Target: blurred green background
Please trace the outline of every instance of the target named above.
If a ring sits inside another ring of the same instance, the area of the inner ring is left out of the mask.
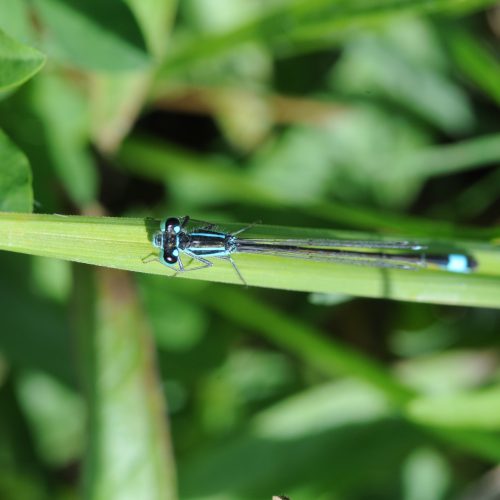
[[[2,211],[154,217],[176,214],[223,222],[262,221],[283,226],[328,227],[428,236],[498,234],[500,199],[500,59],[500,7],[487,0],[182,0],[2,0],[0,7],[0,205]],[[100,269],[61,261],[1,252],[0,261],[0,499],[167,499],[254,500],[284,493],[293,500],[382,499],[425,500],[499,498],[500,422],[499,312],[493,309],[465,308],[249,288]]]

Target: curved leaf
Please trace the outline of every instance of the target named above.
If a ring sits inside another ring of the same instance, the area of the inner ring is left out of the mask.
[[[17,148],[4,133],[0,129],[0,211],[8,211],[29,212],[32,210],[33,202],[32,182],[30,165],[26,157]]]
[[[9,37],[0,30],[0,91],[5,91],[22,84],[30,78],[41,69],[45,62],[45,56],[40,52],[32,48],[22,44]]]

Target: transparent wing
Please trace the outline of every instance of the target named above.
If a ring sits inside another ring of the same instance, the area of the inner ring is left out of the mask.
[[[348,248],[383,249],[406,250],[419,251],[427,248],[426,246],[416,242],[406,241],[386,241],[364,240],[351,240],[329,239],[281,239],[259,238],[238,238],[238,241],[243,245],[247,244],[252,245],[288,246],[293,247]]]
[[[240,253],[272,255],[323,262],[328,262],[341,263],[350,265],[411,270],[425,268],[427,264],[424,254],[404,255],[371,252],[342,251],[344,250],[310,248],[289,246],[265,245],[259,245],[255,243],[249,243],[246,239],[244,243],[238,242],[236,251]]]
[[[201,229],[219,230],[221,225],[223,225],[224,224],[214,223],[198,219],[194,219],[190,217],[186,223],[186,227],[189,233],[190,232],[194,230]]]

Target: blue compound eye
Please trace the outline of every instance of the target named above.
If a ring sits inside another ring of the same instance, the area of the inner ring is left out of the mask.
[[[166,219],[166,220],[164,224],[164,231],[170,232],[179,233],[181,229],[181,225],[179,219],[174,217]]]

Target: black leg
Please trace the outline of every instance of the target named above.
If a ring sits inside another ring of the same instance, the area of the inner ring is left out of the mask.
[[[233,267],[243,284],[243,285],[248,286],[247,282],[246,282],[231,256],[229,254],[228,259],[231,263]]]
[[[253,227],[261,222],[262,221],[256,221],[230,234],[233,236],[235,236]]]
[[[185,272],[185,269],[181,258],[179,254],[178,260],[179,272]]]
[[[157,255],[153,252],[149,254],[146,257],[142,258],[142,262],[145,263],[147,263],[155,261],[160,261]]]
[[[248,286],[247,282],[246,282],[241,273],[236,265],[236,264],[230,255],[226,256],[217,257],[221,259],[221,260],[225,260],[230,262],[241,281],[243,285]]]
[[[183,266],[182,270],[179,271],[182,272],[189,272],[202,269],[213,266],[212,262],[208,260],[191,253],[187,251],[184,251],[184,253],[193,259],[197,261],[202,263],[202,265],[192,268],[186,268]]]

